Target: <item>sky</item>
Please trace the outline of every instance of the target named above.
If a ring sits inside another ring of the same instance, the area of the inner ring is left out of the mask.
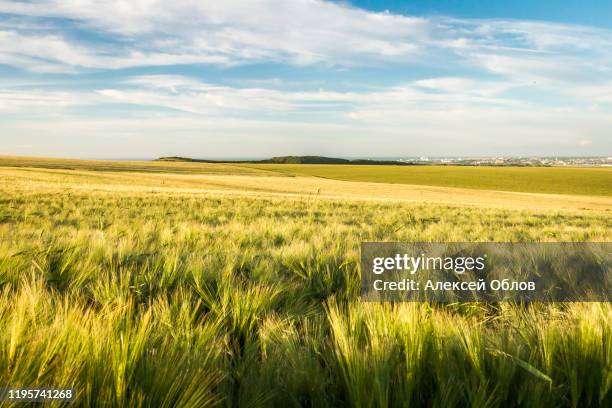
[[[477,156],[612,156],[612,2],[605,0],[525,1],[444,0],[396,1],[249,0],[237,1],[177,0],[64,0],[0,1],[0,154],[92,158],[150,158],[173,155],[203,158],[251,158],[284,155],[319,155],[352,157]]]

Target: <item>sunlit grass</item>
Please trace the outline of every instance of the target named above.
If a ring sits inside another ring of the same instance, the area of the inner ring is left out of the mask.
[[[606,210],[581,211],[466,207],[460,205],[338,199],[306,195],[280,197],[226,195],[219,193],[196,194],[188,191],[151,192],[135,189],[82,190],[44,179],[33,185],[17,177],[0,183],[0,384],[14,386],[69,386],[77,389],[77,403],[86,406],[361,406],[609,406],[612,402],[612,310],[608,304],[499,305],[473,304],[450,305],[362,303],[359,299],[358,249],[360,241],[609,241],[612,221]]]
[[[248,168],[280,172],[286,174],[295,174],[322,177],[333,179],[352,181],[407,184],[508,191],[542,193],[590,195],[612,196],[612,168],[606,167],[581,168],[577,167],[501,167],[479,166],[400,166],[328,165],[264,164],[248,165]]]

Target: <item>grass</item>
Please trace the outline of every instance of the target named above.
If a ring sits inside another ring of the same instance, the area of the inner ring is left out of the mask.
[[[402,166],[316,165],[257,164],[247,166],[251,168],[293,174],[314,176],[349,181],[373,182],[466,188],[475,189],[540,193],[612,196],[612,168],[594,168],[528,167],[444,166]]]
[[[74,170],[105,173],[137,173],[162,176],[193,175],[240,176],[284,177],[307,176],[346,181],[391,184],[405,184],[417,186],[437,186],[441,187],[518,192],[612,197],[612,167],[498,167],[476,166],[406,166],[368,165],[264,164],[201,163],[184,162],[144,161],[80,160],[0,156],[0,168],[41,168],[59,171],[67,169],[67,175],[74,174]]]
[[[80,170],[102,172],[131,172],[177,174],[220,174],[243,175],[256,175],[260,174],[271,175],[268,171],[255,169],[229,164],[155,161],[140,161],[92,160],[62,159],[30,157],[0,156],[0,167],[39,168],[61,170]]]
[[[0,384],[15,386],[70,386],[76,388],[78,406],[342,406],[371,407],[392,405],[450,407],[559,406],[563,407],[608,406],[612,403],[612,308],[606,303],[540,304],[456,304],[452,305],[361,303],[359,297],[358,249],[360,241],[611,241],[612,221],[606,208],[597,205],[582,209],[588,199],[571,208],[554,199],[543,208],[521,206],[526,197],[516,197],[517,207],[474,206],[458,201],[443,203],[402,200],[396,198],[352,199],[359,192],[320,180],[330,196],[310,194],[312,182],[290,177],[160,174],[57,169],[0,168]]]

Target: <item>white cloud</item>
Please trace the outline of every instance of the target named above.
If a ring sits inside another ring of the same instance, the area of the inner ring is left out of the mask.
[[[479,80],[461,77],[438,77],[414,81],[416,86],[424,88],[447,93],[456,93],[472,95],[489,96],[493,96],[517,86],[523,85],[522,83],[507,81],[495,81]]]
[[[93,94],[87,93],[79,93],[64,91],[24,90],[0,90],[0,113],[18,113],[35,114],[42,113],[51,114],[64,112],[67,108],[94,104],[98,99]]]
[[[549,154],[575,154],[578,147],[582,154],[601,154],[605,151],[612,119],[586,115],[580,112],[512,112],[481,108],[442,111],[422,109],[418,111],[394,110],[386,109],[378,112],[380,116],[374,117],[374,111],[357,111],[354,120],[343,123],[303,120],[267,120],[263,118],[243,119],[239,118],[172,115],[148,115],[144,117],[120,118],[85,118],[68,115],[3,125],[3,134],[14,138],[0,138],[0,148],[7,153],[14,151],[9,143],[13,139],[36,147],[32,154],[50,154],[98,157],[154,157],[171,153],[200,157],[268,156],[278,154],[313,154],[383,156],[434,154],[444,155]],[[585,133],[589,134],[590,145],[581,145]]]
[[[151,106],[169,108],[174,110],[203,115],[224,115],[242,113],[255,113],[259,115],[268,116],[278,113],[292,114],[318,114],[338,118],[338,113],[349,113],[355,109],[371,108],[382,109],[393,109],[402,108],[413,111],[423,108],[444,110],[450,107],[478,105],[509,107],[518,106],[518,102],[495,95],[513,86],[504,82],[480,84],[470,80],[459,78],[438,78],[418,81],[400,86],[385,87],[372,91],[335,91],[322,89],[311,91],[295,91],[256,87],[239,88],[199,82],[192,78],[175,75],[146,75],[127,79],[120,87],[98,90],[96,94],[108,102],[117,102],[143,106]]]
[[[38,46],[44,48],[49,44],[57,64],[93,68],[116,68],[141,65],[161,65],[195,63],[213,63],[228,64],[252,61],[271,61],[307,64],[319,62],[333,64],[355,63],[355,57],[373,55],[383,58],[391,58],[413,54],[418,50],[418,42],[426,37],[431,23],[424,19],[373,13],[319,0],[222,2],[212,1],[175,1],[171,6],[162,1],[56,1],[48,0],[34,3],[0,1],[0,12],[32,17],[50,17],[72,19],[82,28],[103,34],[122,44],[114,50],[102,44],[88,44],[89,50],[80,49],[76,44],[67,45],[68,39],[16,29],[12,34],[19,43],[26,43],[26,47],[15,48],[14,52],[38,57],[40,49],[29,43],[35,38],[39,39]],[[45,51],[44,56],[52,53]],[[62,27],[56,29],[61,33]]]
[[[314,84],[289,86],[281,79],[258,76],[216,83],[178,75],[142,75],[78,87],[50,82],[15,86],[9,81],[0,82],[0,131],[20,137],[38,132],[60,139],[64,137],[118,135],[169,134],[186,139],[221,134],[245,140],[251,132],[262,137],[269,132],[274,143],[290,145],[292,138],[280,142],[282,135],[299,135],[305,147],[307,133],[313,136],[312,146],[329,134],[351,144],[352,137],[370,137],[369,148],[381,145],[380,140],[428,144],[431,139],[440,146],[508,145],[524,143],[558,144],[595,150],[609,148],[610,109],[612,101],[612,31],[602,29],[544,22],[454,19],[446,17],[417,18],[389,13],[376,13],[322,0],[273,0],[227,1],[177,0],[170,3],[159,0],[43,0],[32,2],[0,0],[0,12],[12,15],[0,22],[0,63],[44,73],[71,73],[75,79],[85,72],[140,67],[206,64],[225,66],[248,63],[293,64],[313,68],[311,77],[327,85],[326,72],[331,68],[353,69],[360,65],[383,70],[393,67],[395,76],[417,64],[423,73],[429,67],[452,73],[437,77],[433,74],[413,80],[399,79],[393,85],[379,86],[375,77],[367,83],[315,89]],[[83,113],[83,107],[92,108],[96,118]],[[104,114],[109,106],[116,108],[112,115]],[[117,114],[117,106],[132,108]],[[169,66],[162,72],[178,72]]]
[[[461,20],[442,17],[418,18],[388,13],[375,13],[340,4],[317,0],[251,0],[238,2],[190,0],[179,0],[169,3],[158,0],[111,0],[102,2],[91,0],[45,0],[30,2],[0,0],[0,12],[11,13],[18,16],[0,26],[0,61],[42,71],[53,64],[65,67],[107,69],[138,66],[188,64],[238,64],[248,62],[272,62],[298,64],[320,64],[350,66],[393,61],[406,64],[445,61],[449,64],[472,64],[502,75],[519,68],[526,73],[564,75],[577,69],[609,69],[612,62],[612,33],[608,30],[542,22],[487,20]],[[86,41],[66,32],[66,25],[91,32],[110,41]],[[574,63],[576,52],[589,54],[592,67]],[[56,18],[70,19],[61,23]]]

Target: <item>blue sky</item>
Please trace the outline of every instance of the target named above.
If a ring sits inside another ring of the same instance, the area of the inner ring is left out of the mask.
[[[266,0],[227,2],[194,0],[160,1],[41,0],[36,2],[0,0],[0,154],[113,158],[145,158],[171,154],[198,157],[263,157],[286,154],[315,154],[372,157],[439,155],[612,155],[612,4],[607,1],[374,1]]]
[[[393,12],[411,15],[428,16],[438,15],[443,16],[453,16],[459,18],[486,19],[501,19],[536,20],[563,23],[597,26],[607,28],[612,28],[612,3],[608,0],[430,0],[408,1],[382,0],[358,0],[350,3],[355,6],[374,11],[383,11],[388,10]]]

